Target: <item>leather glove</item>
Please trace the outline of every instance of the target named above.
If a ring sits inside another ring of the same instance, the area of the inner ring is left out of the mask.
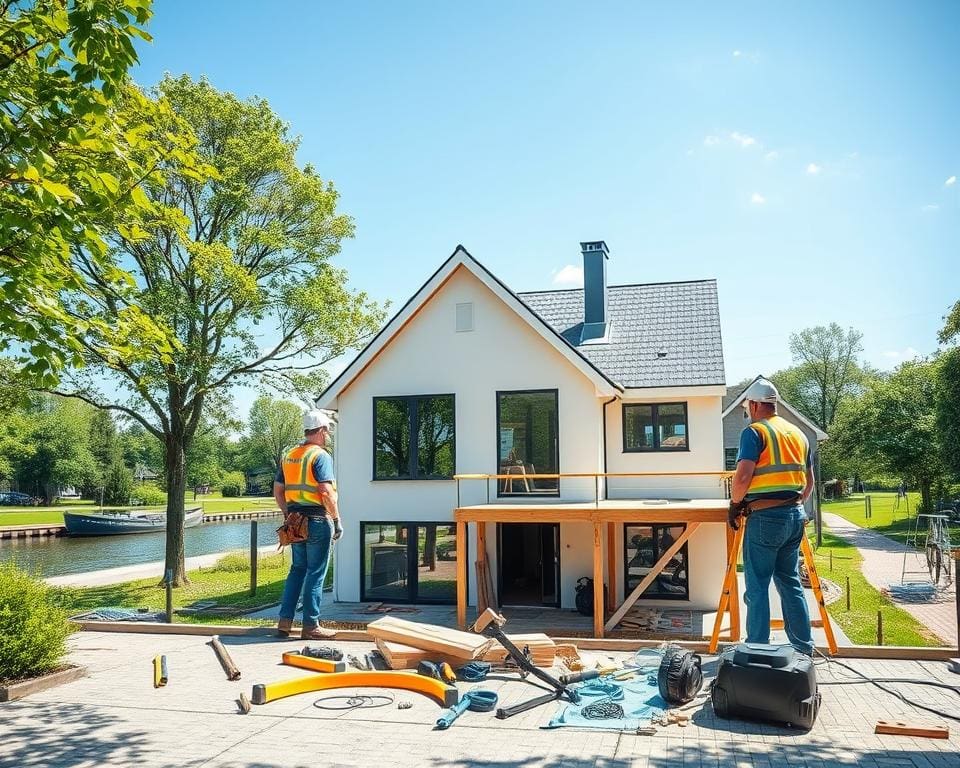
[[[727,521],[730,526],[735,531],[739,529],[740,525],[740,519],[743,514],[743,510],[746,505],[744,501],[736,502],[731,500],[729,505]]]
[[[337,541],[341,538],[343,534],[343,529],[339,517],[333,520],[334,531],[333,532],[333,541]]]

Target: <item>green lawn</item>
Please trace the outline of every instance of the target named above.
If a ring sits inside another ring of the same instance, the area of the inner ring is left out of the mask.
[[[907,514],[905,501],[901,499],[897,510],[896,493],[868,493],[871,498],[872,514],[871,518],[866,518],[864,495],[855,495],[839,501],[824,501],[822,505],[823,511],[837,514],[856,525],[869,528],[898,541],[906,544],[914,527],[916,519],[916,508],[919,501],[919,493],[909,493],[909,503],[910,515]],[[951,539],[960,540],[960,526],[951,525]]]
[[[90,501],[47,507],[0,507],[0,526],[9,525],[48,524],[63,523],[62,513],[65,506],[75,509],[96,511],[100,506]],[[276,505],[271,497],[246,497],[224,498],[217,495],[200,495],[195,502],[191,492],[185,498],[185,504],[189,507],[201,505],[208,514],[233,512],[262,511],[275,509]],[[130,507],[104,507],[104,509],[127,509]],[[154,506],[137,508],[140,509],[158,509]]]
[[[255,597],[249,594],[249,564],[247,552],[236,552],[224,556],[215,565],[190,571],[189,576],[191,585],[174,590],[174,608],[181,608],[199,600],[215,600],[218,607],[233,607],[236,612],[221,614],[206,614],[202,616],[177,616],[175,621],[189,623],[235,623],[269,625],[273,621],[242,619],[239,615],[243,610],[279,602],[290,563],[289,554],[279,553],[260,557],[258,564],[258,587]],[[58,589],[58,600],[73,614],[99,607],[145,608],[162,611],[165,605],[165,591],[156,578],[151,578],[119,584],[96,587]]]
[[[872,645],[877,644],[877,611],[881,610],[883,617],[883,645],[920,646],[939,646],[943,643],[931,634],[924,626],[905,611],[896,606],[871,585],[862,574],[860,568],[862,557],[857,549],[845,540],[833,535],[825,528],[823,532],[823,544],[815,554],[815,561],[819,575],[838,584],[845,590],[846,577],[850,577],[851,609],[847,611],[845,596],[828,606],[828,612],[855,644]],[[833,566],[830,570],[830,552],[833,553]]]

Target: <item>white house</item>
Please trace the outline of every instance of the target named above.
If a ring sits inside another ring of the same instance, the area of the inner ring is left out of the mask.
[[[713,280],[607,286],[608,247],[601,241],[581,243],[586,288],[516,294],[460,246],[317,399],[317,406],[339,412],[335,457],[345,538],[337,553],[336,596],[341,601],[454,602],[457,588],[454,554],[454,509],[468,504],[505,503],[516,505],[595,501],[599,499],[720,499],[725,496],[721,406],[725,386],[716,285]],[[574,608],[577,580],[593,574],[594,527],[588,522],[527,522],[497,523],[484,535],[497,604]],[[714,519],[701,526],[642,595],[641,603],[715,609],[726,556],[725,526]],[[612,591],[609,603],[620,603],[683,530],[683,523],[656,524],[647,512],[641,524],[611,524],[604,536]],[[475,605],[476,579],[472,565],[468,570],[468,601]],[[452,476],[474,473],[501,475],[499,479],[452,480]],[[646,473],[641,477],[595,477],[595,474]],[[470,564],[477,558],[477,537],[470,538]]]

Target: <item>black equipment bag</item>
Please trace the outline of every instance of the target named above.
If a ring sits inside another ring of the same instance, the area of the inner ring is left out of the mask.
[[[818,692],[813,660],[790,646],[782,646],[742,643],[727,649],[721,654],[716,678],[712,685],[711,694],[714,711],[720,718],[734,718],[782,723],[808,730],[812,727],[818,714],[821,698]]]
[[[594,612],[593,579],[589,577],[582,577],[578,579],[575,589],[575,604],[578,611],[583,615],[592,617]],[[603,601],[605,606],[607,598],[607,585],[603,585]]]

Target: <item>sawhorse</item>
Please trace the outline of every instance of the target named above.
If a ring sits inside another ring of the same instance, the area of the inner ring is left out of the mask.
[[[731,596],[738,590],[737,571],[737,564],[749,518],[744,517],[734,536],[727,563],[720,601],[709,645],[709,653],[716,653],[718,646],[723,617],[730,606]],[[801,540],[801,552],[808,571],[811,587],[814,593],[820,614],[829,652],[834,656],[837,652],[837,647],[829,615],[826,609],[819,577],[814,563],[813,554],[805,532]],[[738,626],[730,626],[730,640],[739,643],[740,632],[738,612],[731,612],[731,622],[736,618]]]

